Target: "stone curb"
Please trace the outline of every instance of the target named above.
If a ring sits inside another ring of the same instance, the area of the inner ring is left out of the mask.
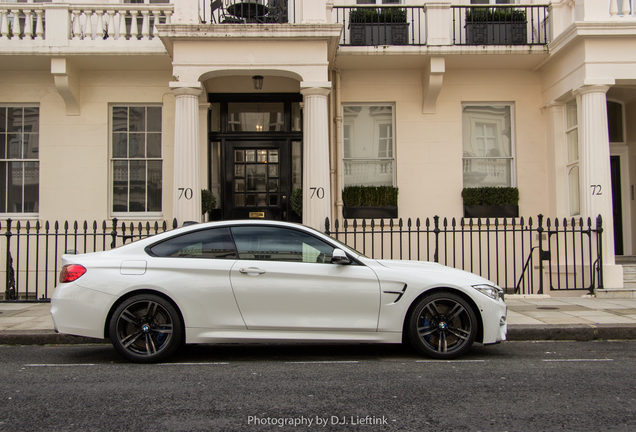
[[[567,340],[582,341],[605,340],[636,340],[636,324],[598,324],[594,325],[590,324],[574,324],[570,325],[510,325],[508,328],[508,340],[513,341],[550,341]]]
[[[0,332],[0,345],[39,345],[62,344],[96,344],[110,343],[109,339],[99,339],[59,334],[51,330],[32,330],[28,331],[18,330],[6,330]]]
[[[576,324],[568,326],[558,325],[509,325],[508,330],[508,341],[567,341],[620,340],[636,340],[636,324],[624,324],[620,325],[610,324],[605,325],[601,324],[595,325]],[[13,330],[0,331],[0,345],[32,345],[105,344],[110,343],[109,339],[99,339],[58,334],[51,330],[33,330],[29,331]]]

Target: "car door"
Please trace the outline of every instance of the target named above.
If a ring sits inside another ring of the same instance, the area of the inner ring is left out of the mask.
[[[290,227],[262,226],[236,226],[231,228],[239,256],[231,270],[231,283],[242,315],[248,329],[359,331],[377,331],[380,304],[380,286],[376,275],[370,268],[354,263],[347,265],[331,264],[331,258],[334,247],[309,233]]]

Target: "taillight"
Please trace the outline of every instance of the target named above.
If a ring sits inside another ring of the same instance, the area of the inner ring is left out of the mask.
[[[68,265],[64,265],[62,269],[59,276],[59,283],[66,283],[71,282],[76,280],[84,274],[86,273],[86,269],[82,266],[77,264],[72,264]]]

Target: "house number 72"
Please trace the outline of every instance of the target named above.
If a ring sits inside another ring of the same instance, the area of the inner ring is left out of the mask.
[[[592,193],[593,197],[595,195],[602,195],[602,186],[600,185],[591,185]]]

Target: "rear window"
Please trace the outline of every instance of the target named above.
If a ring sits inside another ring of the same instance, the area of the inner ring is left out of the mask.
[[[177,257],[198,258],[221,259],[236,259],[237,256],[234,244],[228,228],[214,228],[192,232],[168,239],[162,242],[149,247],[148,251],[151,255],[159,257]]]

